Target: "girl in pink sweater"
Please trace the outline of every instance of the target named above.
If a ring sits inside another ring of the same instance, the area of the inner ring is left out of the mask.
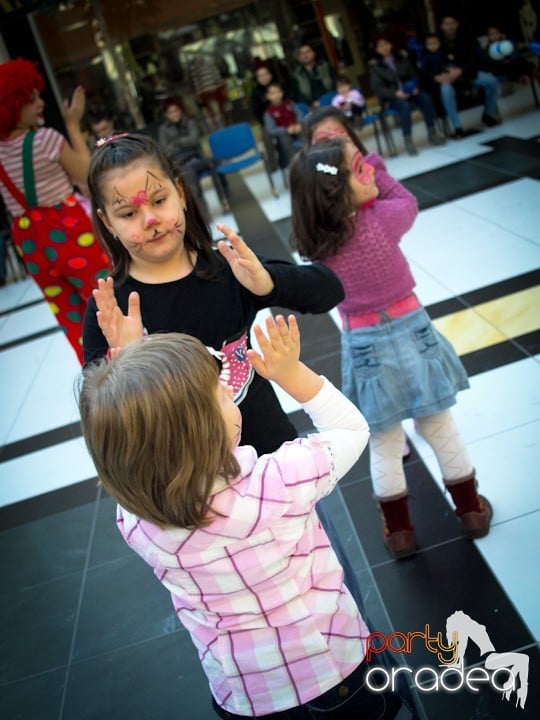
[[[370,462],[373,487],[383,518],[383,541],[394,558],[403,558],[416,552],[417,544],[408,509],[407,486],[402,462],[403,434],[401,420],[415,418],[420,431],[435,453],[446,485],[456,506],[456,513],[466,537],[477,538],[488,534],[492,513],[489,501],[478,493],[474,469],[448,409],[456,402],[456,392],[469,387],[466,372],[451,344],[436,330],[414,292],[415,282],[409,265],[399,246],[402,237],[411,227],[418,212],[416,198],[388,174],[381,158],[375,154],[364,155],[344,128],[335,122],[333,132],[314,130],[315,145],[300,151],[291,166],[290,179],[292,206],[292,243],[302,256],[324,264],[334,270],[344,286],[345,299],[338,307],[342,323],[342,373],[344,394],[358,405],[370,425]]]

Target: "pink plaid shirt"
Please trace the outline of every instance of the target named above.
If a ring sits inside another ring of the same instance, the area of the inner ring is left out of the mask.
[[[219,479],[209,505],[224,516],[216,516],[208,527],[193,531],[170,527],[162,529],[118,507],[118,528],[129,545],[152,567],[158,579],[170,590],[177,616],[191,634],[217,703],[230,712],[242,715],[263,715],[300,705],[335,686],[358,666],[365,656],[365,638],[369,632],[343,582],[343,571],[317,518],[315,503],[331,491],[339,478],[351,467],[367,443],[369,431],[362,414],[327,381],[319,394],[304,406],[322,433],[287,443],[274,453],[258,458],[253,447],[239,447],[236,452],[242,474],[229,485]],[[330,414],[332,422],[324,422]]]

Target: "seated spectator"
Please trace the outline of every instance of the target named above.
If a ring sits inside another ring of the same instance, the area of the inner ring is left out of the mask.
[[[389,38],[384,36],[379,36],[375,45],[376,58],[370,63],[370,73],[372,88],[383,108],[390,108],[399,114],[406,150],[410,156],[419,153],[412,141],[412,130],[411,113],[416,108],[421,109],[427,129],[429,142],[434,145],[443,145],[446,141],[438,135],[434,126],[436,115],[434,106],[429,94],[420,88],[417,72],[405,54],[393,53],[393,45]]]
[[[443,18],[440,26],[442,46],[451,65],[441,83],[441,98],[449,118],[452,124],[456,130],[461,127],[457,107],[456,89],[455,85],[458,80],[467,81],[474,87],[483,89],[485,95],[484,110],[482,117],[482,122],[489,127],[500,124],[497,107],[497,100],[499,89],[498,81],[493,74],[480,69],[480,49],[477,42],[460,29],[460,23],[454,16],[448,15]]]
[[[425,49],[422,56],[421,75],[423,85],[430,94],[441,117],[448,117],[453,127],[453,132],[450,137],[457,140],[465,136],[458,113],[452,102],[448,102],[448,97],[454,90],[445,86],[451,83],[457,90],[461,85],[463,89],[470,87],[470,83],[462,76],[454,78],[452,73],[455,66],[448,56],[446,51],[443,47],[440,37],[435,33],[428,33],[425,38]]]
[[[251,104],[253,115],[260,124],[262,138],[269,164],[272,172],[277,169],[277,165],[275,157],[275,152],[274,141],[265,128],[264,119],[264,113],[269,104],[269,100],[266,96],[266,92],[270,83],[276,80],[272,70],[266,65],[260,65],[255,72],[256,85],[253,89],[251,96]]]
[[[256,85],[253,89],[251,96],[251,105],[253,114],[257,121],[263,126],[264,124],[264,113],[270,102],[266,96],[267,89],[270,83],[275,81],[276,79],[271,69],[265,65],[261,65],[256,69],[255,74]]]
[[[517,43],[512,41],[495,25],[489,25],[486,33],[488,44],[482,55],[481,68],[491,73],[497,78],[504,77],[514,82],[526,84],[529,78],[538,76],[538,69],[530,62],[523,57],[519,51]]]
[[[166,153],[174,166],[181,174],[183,179],[189,184],[193,193],[197,198],[209,222],[210,215],[200,182],[201,176],[212,170],[211,161],[204,156],[200,140],[200,132],[196,122],[185,113],[182,102],[179,98],[168,98],[163,102],[162,109],[164,117],[158,128],[158,142]],[[222,198],[222,191],[213,175],[214,184],[219,198]]]
[[[91,143],[91,147],[93,148],[98,140],[104,138],[109,137],[117,132],[115,128],[115,122],[112,114],[107,109],[100,109],[93,112],[90,117],[90,126],[92,134]]]
[[[326,60],[318,58],[314,48],[308,43],[304,43],[299,47],[296,55],[299,65],[292,74],[292,91],[293,99],[298,103],[303,102],[311,108],[319,107],[319,97],[328,92],[334,91],[336,78],[334,70]]]
[[[295,152],[301,145],[299,138],[302,128],[302,113],[296,104],[292,100],[284,98],[284,92],[280,83],[272,82],[267,87],[266,96],[269,102],[264,114],[264,125],[267,132],[277,143],[280,169],[287,168]]]
[[[337,95],[332,99],[332,105],[341,109],[348,118],[352,120],[361,117],[364,111],[366,102],[364,97],[358,89],[353,87],[348,77],[343,74],[337,75],[336,84]]]

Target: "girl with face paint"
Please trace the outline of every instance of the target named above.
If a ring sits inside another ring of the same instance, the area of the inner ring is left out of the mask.
[[[113,267],[110,278],[100,281],[86,314],[84,332],[84,356],[87,363],[105,355],[110,347],[122,346],[146,333],[182,332],[196,336],[216,355],[222,367],[222,377],[233,387],[237,404],[241,402],[244,419],[243,444],[254,445],[259,452],[272,451],[286,440],[296,437],[296,431],[283,411],[269,383],[255,375],[247,359],[249,329],[259,309],[277,305],[301,312],[327,312],[343,297],[341,285],[332,271],[321,267],[302,266],[257,257],[240,237],[227,227],[219,226],[226,239],[214,246],[204,218],[187,182],[177,176],[159,144],[147,136],[123,133],[99,142],[91,161],[88,180],[95,224]]]
[[[401,421],[413,417],[421,434],[431,446],[437,458],[443,478],[455,504],[464,535],[469,538],[480,538],[489,532],[492,510],[488,500],[478,494],[475,472],[449,410],[456,401],[456,392],[469,387],[466,372],[453,347],[435,328],[414,292],[415,283],[409,264],[399,246],[403,236],[411,227],[418,213],[416,198],[402,185],[387,173],[383,160],[375,153],[365,155],[336,117],[313,118],[308,129],[309,138],[314,144],[298,153],[291,164],[292,244],[303,257],[319,262],[334,270],[343,283],[346,298],[338,306],[342,327],[342,386],[344,394],[356,403],[370,425],[370,463],[373,488],[383,519],[383,540],[391,555],[398,559],[416,553],[417,543],[409,513],[407,484],[402,462],[404,437]]]
[[[233,389],[234,402],[240,406],[243,418],[240,443],[254,447],[258,454],[273,452],[285,442],[297,438],[297,431],[282,408],[270,381],[255,373],[248,359],[250,329],[258,310],[275,306],[286,307],[301,313],[324,313],[343,299],[343,289],[335,274],[321,265],[302,265],[259,257],[230,228],[219,226],[226,239],[214,246],[205,220],[187,182],[176,176],[168,159],[159,145],[151,137],[135,134],[122,134],[105,141],[94,151],[88,177],[95,224],[113,267],[111,275],[106,281],[102,280],[90,301],[84,324],[84,355],[86,364],[105,356],[110,348],[121,347],[147,333],[181,332],[197,337],[213,352],[219,364],[222,380]],[[350,563],[324,506],[317,505],[318,513],[345,573],[345,581],[358,605],[362,604],[359,587]]]

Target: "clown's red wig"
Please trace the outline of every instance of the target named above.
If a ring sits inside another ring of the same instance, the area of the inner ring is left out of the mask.
[[[21,109],[31,102],[31,96],[35,89],[41,92],[44,86],[44,80],[34,62],[20,58],[14,60],[10,60],[0,65],[0,138],[6,138],[19,121]]]

